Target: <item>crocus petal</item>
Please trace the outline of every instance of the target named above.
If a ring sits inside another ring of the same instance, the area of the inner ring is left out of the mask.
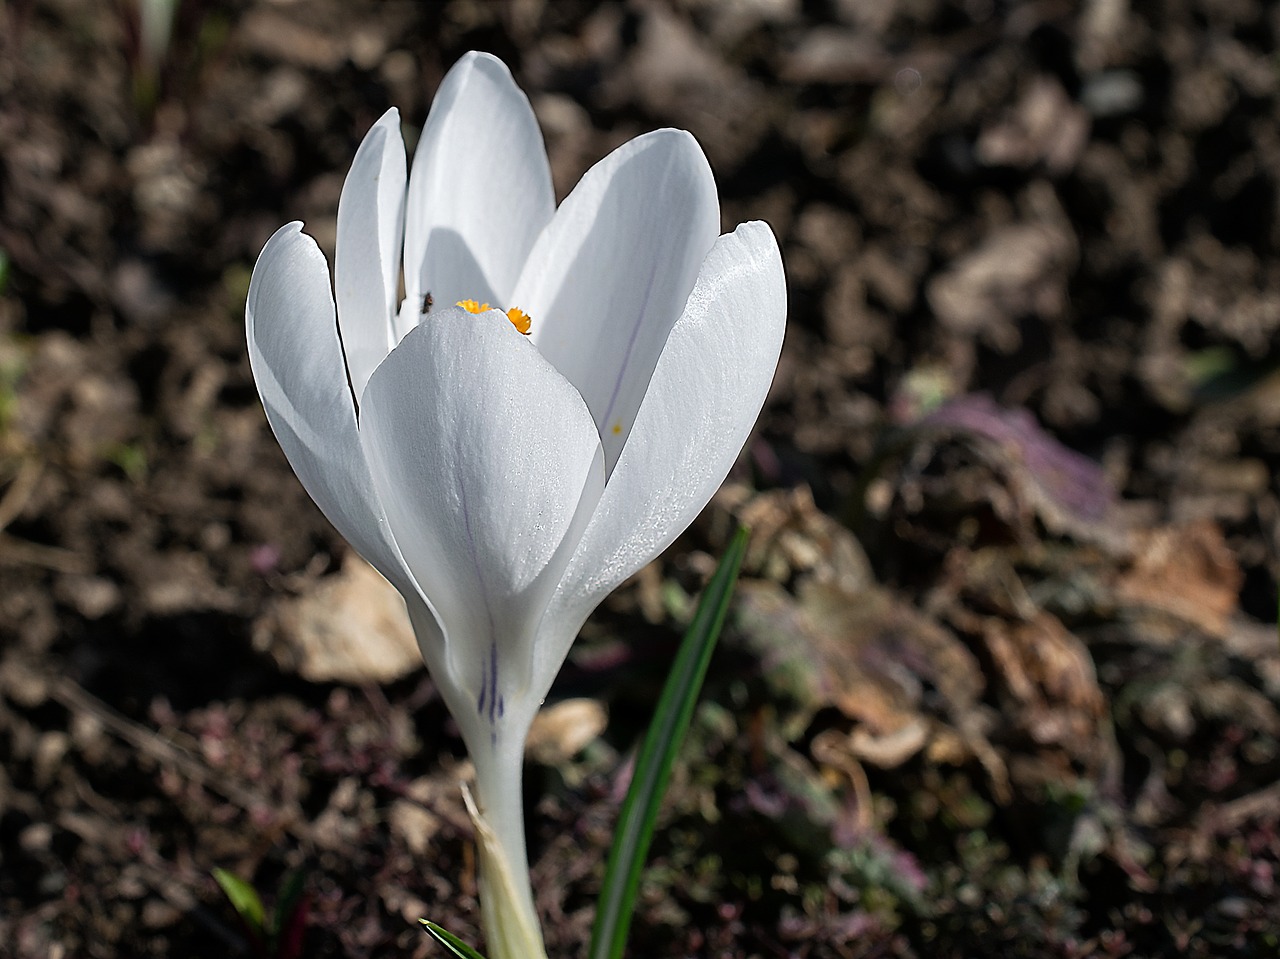
[[[355,411],[339,340],[327,263],[313,240],[300,232],[302,224],[294,221],[280,228],[267,242],[255,266],[246,303],[247,342],[252,372],[271,428],[302,485],[340,534],[397,588],[414,609],[418,636],[425,656],[438,660],[444,641],[430,603],[419,593],[390,534],[359,440]]]
[[[475,315],[453,308],[439,311],[406,335],[369,380],[359,431],[392,531],[417,582],[435,603],[448,636],[452,671],[471,696],[474,714],[454,713],[465,733],[481,713],[495,729],[505,710],[505,693],[527,688],[532,633],[569,559],[566,537],[576,539],[585,489],[589,514],[604,480],[598,441],[590,415],[577,393],[499,311]]]
[[[630,141],[596,164],[567,198],[535,246],[518,282],[513,301],[533,317],[532,337],[541,352],[578,388],[592,413],[603,441],[607,467],[611,472],[627,439],[662,348],[692,289],[700,266],[719,233],[719,211],[713,175],[702,151],[690,133],[662,129]]]
[[[409,187],[404,265],[407,302],[402,321],[416,322],[429,292],[438,308],[467,298],[508,307],[517,276],[537,237],[556,209],[550,171],[542,135],[527,97],[515,84],[506,65],[491,55],[472,52],[463,57],[446,75],[436,95],[415,153]]]
[[[338,208],[335,268],[335,291],[339,324],[354,396],[360,397],[371,373],[395,344],[393,318],[397,310],[400,258],[403,236],[406,171],[406,160],[397,110],[392,108],[368,131],[356,154],[342,190]]]
[[[705,260],[685,310],[668,337],[633,428],[599,504],[540,626],[534,677],[550,683],[587,615],[610,591],[667,547],[693,520],[721,484],[748,437],[766,397],[777,364],[785,327],[786,295],[782,261],[771,229],[761,222],[750,222],[718,240]]]

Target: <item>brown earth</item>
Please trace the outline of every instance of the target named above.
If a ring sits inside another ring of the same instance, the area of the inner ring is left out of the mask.
[[[707,0],[503,3],[185,2],[164,56],[144,54],[132,4],[15,0],[0,5],[0,812],[0,954],[34,958],[247,955],[247,942],[209,874],[219,866],[252,880],[270,900],[297,869],[310,897],[305,956],[438,955],[415,927],[424,914],[478,943],[474,861],[456,782],[467,774],[457,736],[390,603],[302,492],[267,429],[244,354],[242,307],[253,259],[274,227],[296,218],[331,252],[338,192],[358,139],[389,104],[400,108],[411,143],[444,70],[468,48],[502,55],[531,96],[547,136],[558,193],[626,137],[666,124],[692,130],[717,171],[726,225],[766,218],[782,242],[791,291],[788,337],[773,396],[732,482],[679,544],[615,595],[589,623],[556,689],[526,770],[533,868],[551,956],[582,954],[626,764],[680,632],[736,516],[754,528],[744,579],[659,830],[632,937],[632,956],[1274,956],[1280,927],[1280,648],[1275,631],[1280,437],[1280,8],[1263,0],[962,0]]]

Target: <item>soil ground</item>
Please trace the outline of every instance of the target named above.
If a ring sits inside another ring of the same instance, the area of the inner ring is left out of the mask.
[[[438,955],[415,927],[424,914],[479,943],[474,860],[456,783],[468,773],[459,740],[389,601],[303,493],[268,431],[244,355],[243,304],[253,259],[276,226],[299,218],[330,254],[341,181],[362,134],[389,105],[399,106],[411,146],[444,70],[469,48],[500,54],[529,93],[545,130],[559,196],[614,145],[659,125],[691,129],[718,175],[725,225],[765,218],[784,247],[791,309],[782,365],[757,433],[727,486],[691,531],[593,616],[555,689],[525,770],[534,878],[551,956],[582,955],[628,761],[691,607],[738,518],[753,526],[752,546],[732,616],[663,815],[632,936],[632,956],[1274,956],[1280,929],[1280,645],[1275,634],[1280,428],[1280,8],[1263,0],[707,0],[497,3],[183,2],[167,49],[148,53],[132,4],[9,0],[0,11],[0,955],[22,957],[233,956],[250,947],[209,873],[228,868],[274,898],[299,870],[309,899],[304,956],[381,957]]]

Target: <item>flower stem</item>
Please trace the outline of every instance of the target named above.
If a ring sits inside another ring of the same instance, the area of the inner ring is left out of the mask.
[[[546,954],[533,900],[525,841],[522,778],[524,743],[527,724],[509,724],[491,741],[472,751],[477,773],[475,802],[466,794],[467,804],[476,832],[480,866],[482,920],[490,959],[545,959]]]

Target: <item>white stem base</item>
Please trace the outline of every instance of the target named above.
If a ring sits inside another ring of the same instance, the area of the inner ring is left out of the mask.
[[[526,867],[520,881],[497,836],[477,807],[469,791],[464,786],[464,799],[476,833],[480,867],[482,924],[484,928],[489,959],[547,959],[545,948],[532,902]]]

